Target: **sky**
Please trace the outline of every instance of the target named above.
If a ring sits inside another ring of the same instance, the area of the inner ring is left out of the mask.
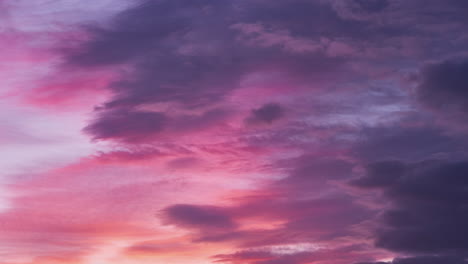
[[[47,0],[0,0],[0,264],[457,264],[468,264],[468,44],[468,0]]]

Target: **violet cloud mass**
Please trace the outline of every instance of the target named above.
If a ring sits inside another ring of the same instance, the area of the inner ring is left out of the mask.
[[[209,264],[468,264],[468,127],[465,121],[468,117],[468,0],[109,0],[57,1],[41,0],[0,0],[0,144],[0,264]]]

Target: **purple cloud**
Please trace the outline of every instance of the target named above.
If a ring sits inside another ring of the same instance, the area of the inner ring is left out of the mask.
[[[206,229],[231,229],[236,227],[234,222],[226,212],[221,208],[213,206],[201,206],[185,204],[177,204],[164,209],[163,213],[167,223],[178,225],[184,227]]]
[[[263,123],[270,124],[279,119],[283,117],[284,113],[284,110],[282,106],[276,103],[268,103],[256,109],[251,110],[251,111],[250,115],[244,121],[248,124],[261,124]]]
[[[468,170],[468,165],[466,161],[456,162],[430,160],[417,163],[409,164],[400,161],[384,162],[370,165],[367,175],[352,182],[353,185],[362,188],[380,190],[387,201],[391,203],[388,207],[384,208],[376,233],[376,246],[392,250],[409,253],[450,254],[457,253],[466,254],[468,241],[464,235],[464,224],[468,219],[468,211],[463,207],[468,198],[466,190],[467,183],[465,175]]]

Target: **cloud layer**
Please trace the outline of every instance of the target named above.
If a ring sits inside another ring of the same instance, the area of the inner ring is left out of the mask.
[[[316,0],[269,1],[265,0],[206,0],[72,1],[65,3],[50,1],[0,0],[1,52],[5,66],[0,65],[0,112],[2,153],[0,183],[0,259],[6,264],[170,263],[175,264],[220,263],[241,264],[465,264],[468,257],[467,247],[468,162],[466,132],[468,74],[466,25],[468,6],[465,0]]]

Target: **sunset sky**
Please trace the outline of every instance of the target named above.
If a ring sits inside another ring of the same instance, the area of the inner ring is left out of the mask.
[[[0,264],[468,264],[468,0],[0,0]]]

